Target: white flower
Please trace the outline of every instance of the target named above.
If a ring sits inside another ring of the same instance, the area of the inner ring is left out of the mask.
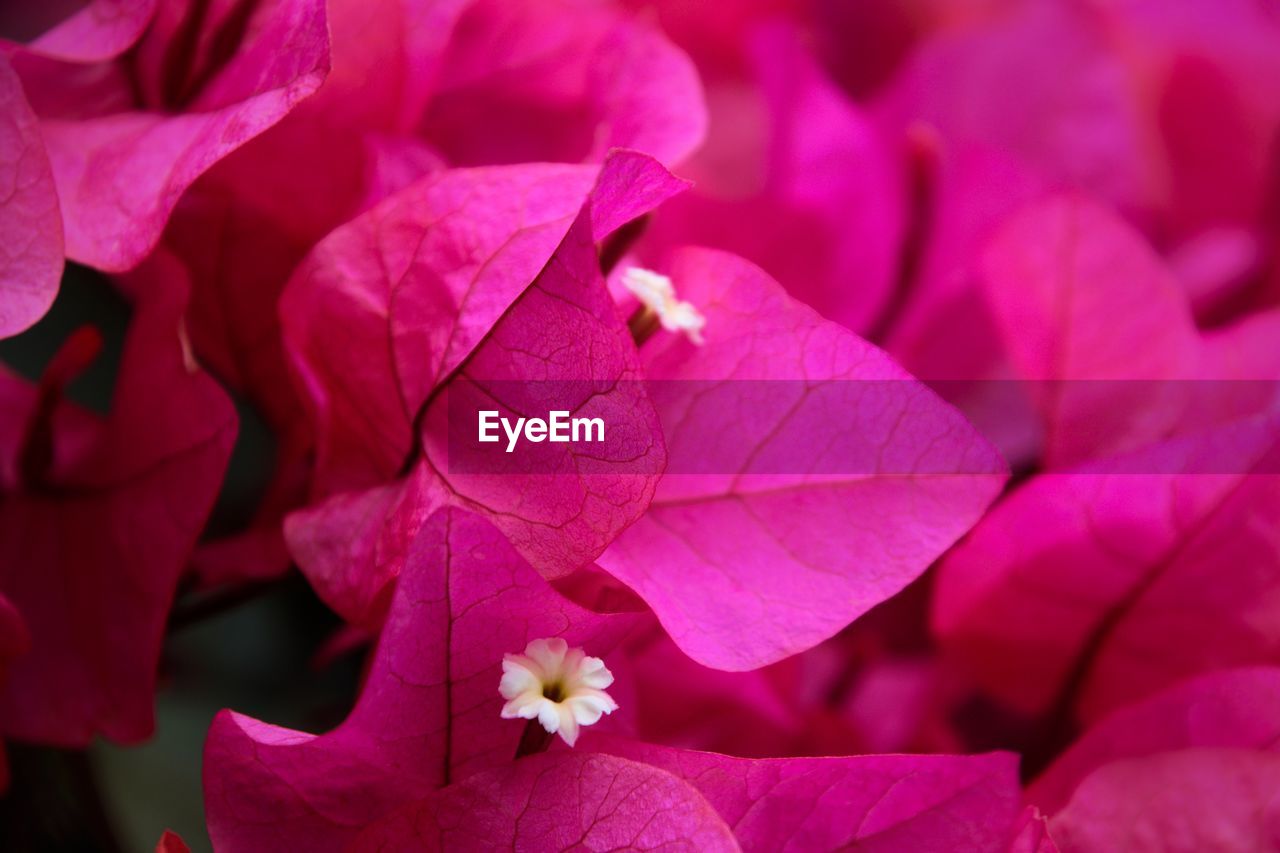
[[[671,278],[640,267],[629,267],[622,272],[621,281],[624,287],[639,299],[646,308],[655,313],[662,327],[671,332],[685,332],[695,344],[703,344],[701,332],[706,323],[706,319],[693,304],[678,299]]]
[[[603,690],[613,683],[613,676],[600,658],[586,656],[581,648],[570,648],[562,638],[533,639],[522,654],[505,654],[503,662],[503,674],[499,688],[501,695],[508,700],[501,711],[502,718],[536,719],[548,733],[558,733],[569,746],[575,745],[581,726],[594,724],[604,715],[617,709],[617,703]]]

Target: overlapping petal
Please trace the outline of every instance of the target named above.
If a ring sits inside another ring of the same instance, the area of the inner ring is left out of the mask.
[[[68,257],[104,270],[121,271],[135,266],[155,245],[180,195],[214,164],[283,118],[301,100],[316,91],[328,70],[329,50],[324,4],[313,0],[272,0],[262,3],[220,6],[209,21],[201,19],[206,4],[168,5],[125,61],[88,64],[107,48],[57,59],[24,52],[16,58],[17,68],[38,115],[62,210]],[[190,50],[181,49],[181,39],[191,38]],[[116,36],[99,33],[105,44]]]
[[[963,659],[991,693],[1029,713],[1049,712],[1087,721],[1185,678],[1212,669],[1274,660],[1278,640],[1272,608],[1280,575],[1276,546],[1279,490],[1276,466],[1280,427],[1274,414],[1261,415],[1156,445],[1079,470],[1035,477],[999,504],[941,565],[932,621],[946,648]]]
[[[38,123],[27,102],[19,79],[8,60],[0,53],[0,239],[5,247],[0,250],[0,337],[7,337],[22,331],[37,321],[48,309],[56,295],[63,265],[63,243],[62,222],[53,177],[40,135]]]
[[[698,851],[735,851],[739,849],[729,828],[692,785],[651,765],[606,755],[561,753],[541,756],[478,775],[442,790],[368,827],[351,846],[352,851],[486,847],[557,849],[664,849]]]
[[[501,719],[503,700],[497,690],[504,653],[525,648],[531,638],[559,637],[594,654],[606,655],[634,622],[634,617],[595,615],[561,598],[487,521],[460,510],[441,510],[418,533],[404,569],[359,703],[341,727],[319,736],[285,730],[229,712],[219,715],[210,733],[205,756],[206,807],[214,843],[242,850],[274,844],[340,850],[359,828],[446,785],[508,764],[515,755],[525,723]]]
[[[95,733],[130,743],[150,735],[159,648],[177,582],[219,488],[236,430],[235,412],[222,390],[186,358],[181,321],[187,293],[179,265],[161,254],[124,283],[136,306],[110,411],[104,420],[57,400],[58,391],[46,384],[43,394],[11,374],[4,379],[6,407],[22,431],[6,430],[5,498],[0,515],[5,550],[0,589],[22,616],[31,632],[31,651],[14,662],[0,695],[0,729],[7,735],[68,746],[86,746]]]
[[[435,508],[450,501],[488,515],[540,570],[559,575],[588,562],[646,507],[664,458],[660,434],[642,385],[635,348],[601,278],[595,243],[684,187],[651,158],[620,151],[597,173],[592,167],[542,166],[446,171],[400,193],[327,238],[299,269],[283,301],[286,334],[315,411],[318,428],[317,490],[372,488],[371,492],[344,492],[291,517],[286,530],[291,549],[325,600],[351,620],[377,619],[377,594],[394,574],[416,529]],[[474,422],[449,413],[487,398],[518,394],[524,411],[589,408],[609,412],[618,441],[603,458],[575,460],[567,450],[559,464],[545,459],[526,472],[456,464],[453,429],[474,437]],[[343,531],[341,553],[328,550],[335,526]],[[355,351],[368,354],[354,362],[343,354]],[[611,467],[610,458],[631,464]]]
[[[671,335],[650,342],[641,350],[647,376],[665,390],[656,399],[669,451],[669,471],[645,516],[618,539],[598,562],[648,603],[677,644],[694,659],[716,668],[738,670],[759,667],[819,643],[915,578],[977,520],[1005,480],[1004,462],[962,417],[873,346],[789,299],[763,272],[738,258],[706,250],[688,250],[677,257],[669,271],[680,293],[707,316],[705,347]]]
[[[1049,828],[1062,850],[1097,850],[1133,846],[1163,849],[1257,849],[1274,845],[1277,839],[1274,788],[1277,771],[1277,720],[1274,714],[1278,671],[1270,666],[1222,671],[1193,679],[1114,714],[1094,727],[1066,752],[1028,789],[1027,797],[1050,813]]]
[[[776,759],[743,759],[702,752],[666,748],[613,738],[587,736],[583,745],[664,769],[696,787],[720,814],[745,850],[834,849],[850,846],[874,850],[1001,849],[1019,810],[1016,781],[1016,759],[1010,753],[968,756],[916,756],[898,755]]]
[[[754,80],[711,80],[711,135],[685,171],[696,187],[659,212],[641,253],[661,265],[664,253],[682,245],[703,245],[737,253],[757,264],[781,282],[791,294],[826,317],[863,333],[880,317],[896,287],[908,211],[908,185],[891,141],[827,79],[813,58],[805,52],[799,35],[785,26],[759,27],[751,40]]]

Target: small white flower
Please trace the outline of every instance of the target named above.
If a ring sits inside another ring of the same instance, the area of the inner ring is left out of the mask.
[[[640,267],[629,267],[622,272],[621,281],[625,288],[638,298],[644,306],[655,313],[662,327],[670,332],[684,332],[696,344],[703,344],[701,332],[706,324],[706,319],[693,304],[677,298],[673,282],[668,277]]]
[[[536,719],[548,733],[557,733],[570,747],[575,744],[581,726],[594,724],[604,715],[617,709],[617,703],[603,690],[613,683],[613,676],[600,658],[586,656],[581,648],[570,648],[562,638],[533,639],[522,654],[505,654],[499,691],[507,701],[501,712],[502,718]]]

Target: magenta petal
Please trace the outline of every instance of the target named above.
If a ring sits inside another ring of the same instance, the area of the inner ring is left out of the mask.
[[[697,73],[689,59],[656,29],[627,21],[614,27],[597,47],[597,55],[589,64],[587,90],[600,120],[591,159],[603,160],[612,149],[625,148],[648,154],[663,163],[673,166],[682,162],[701,144],[706,132],[707,117]]]
[[[1180,750],[1206,748],[1256,749],[1275,752],[1280,744],[1280,720],[1274,712],[1280,705],[1280,669],[1262,667],[1227,670],[1198,677],[1170,688],[1138,704],[1123,708],[1088,730],[1073,746],[1059,757],[1027,790],[1027,799],[1051,814],[1064,807],[1079,784],[1094,770],[1110,762]]]
[[[640,382],[636,349],[602,281],[595,241],[687,186],[646,155],[619,151],[601,167],[535,166],[448,171],[414,186],[330,235],[300,268],[285,295],[281,317],[319,421],[318,486],[322,492],[363,487],[387,490],[383,499],[337,495],[332,508],[322,505],[294,513],[286,528],[290,548],[322,597],[350,619],[375,619],[378,592],[397,573],[405,548],[426,516],[449,500],[491,517],[522,554],[551,576],[588,562],[646,507],[663,459],[656,417]],[[564,473],[488,473],[450,468],[449,430],[448,401],[473,401],[493,386],[535,397],[545,389],[555,400],[527,398],[533,408],[575,410],[584,403],[616,412],[617,434],[632,438],[618,453],[632,464],[611,471],[609,459],[565,460]],[[334,526],[360,535],[344,549],[362,555],[361,564],[324,557]],[[419,421],[427,463],[412,456],[414,422]],[[415,462],[405,488],[384,485],[399,475],[407,460]]]
[[[1025,3],[988,25],[964,28],[933,38],[914,53],[876,105],[891,128],[904,129],[917,121],[934,127],[948,143],[979,144],[1005,150],[1055,183],[1080,187],[1127,210],[1141,210],[1149,204],[1159,185],[1159,162],[1147,150],[1142,119],[1126,66],[1108,43],[1105,23],[1089,7],[1059,3]]]
[[[279,308],[288,348],[312,403],[318,438],[316,488],[321,493],[369,485],[395,475],[411,447],[413,417],[442,375],[462,360],[545,264],[580,207],[593,177],[590,167],[536,166],[444,171],[423,180],[334,231],[313,249],[286,289]],[[344,345],[332,346],[336,334]]]
[[[190,849],[181,836],[170,830],[165,830],[157,844],[156,849],[156,853],[190,853]]]
[[[886,348],[909,372],[927,382],[946,381],[938,386],[945,397],[956,405],[1000,448],[1015,467],[1041,451],[1038,418],[1021,387],[989,381],[1010,378],[1005,350],[978,280],[978,259],[993,231],[1024,205],[1048,192],[1042,179],[1001,152],[965,144],[929,152],[926,141],[920,155],[935,158],[928,171],[927,206],[929,219],[922,236],[918,272],[898,316],[887,331]]]
[[[4,596],[0,594],[0,688],[4,684],[10,662],[15,658],[29,651],[31,642],[29,631],[18,610]]]
[[[788,238],[786,220],[775,222],[781,232],[772,257],[783,270],[788,264],[805,263],[796,256],[809,255],[818,238],[822,240],[825,265],[819,272],[792,269],[775,274],[795,296],[827,317],[857,331],[867,331],[885,308],[896,284],[907,223],[907,179],[883,135],[857,107],[846,99],[806,53],[796,34],[780,29],[767,29],[757,38],[754,51],[757,74],[772,117],[768,180],[773,201],[817,226],[805,232],[806,252],[795,252],[797,232]],[[759,262],[772,272],[770,263]]]
[[[0,509],[0,527],[6,551],[0,566],[0,589],[21,613],[31,630],[31,652],[15,661],[0,697],[0,731],[18,737],[69,746],[86,746],[96,732],[120,741],[137,741],[150,734],[157,662],[164,628],[177,582],[220,486],[236,430],[235,411],[217,384],[186,361],[179,325],[185,302],[180,266],[160,254],[127,283],[137,300],[109,417],[103,423],[65,405],[54,416],[52,461],[38,483],[21,482]],[[10,379],[5,390],[17,412],[31,412],[32,391]]]
[[[305,253],[305,247],[270,220],[239,202],[232,191],[203,183],[185,196],[165,231],[164,246],[181,259],[193,282],[192,306],[187,319],[193,350],[226,385],[249,397],[275,431],[288,441],[296,430],[303,430],[301,402],[292,386],[282,346],[276,301],[291,271]]]
[[[732,832],[691,784],[652,766],[608,755],[559,753],[532,757],[499,770],[486,772],[449,787],[369,827],[349,848],[353,851],[483,849],[540,850],[640,850],[739,851]]]
[[[1046,463],[1054,468],[1140,446],[1173,430],[1181,415],[1178,381],[1194,378],[1199,360],[1199,336],[1183,291],[1141,237],[1105,208],[1074,195],[1060,195],[1026,207],[999,228],[981,259],[981,277],[987,301],[1016,375],[1031,382],[1031,392],[1046,414]]]
[[[31,326],[46,312],[56,296],[63,266],[63,234],[58,198],[37,120],[26,101],[20,80],[5,57],[0,54],[0,245],[0,338],[11,336]]]
[[[317,90],[328,70],[328,42],[323,2],[316,0],[281,0],[259,8],[248,38],[226,65],[176,114],[134,111],[83,119],[50,118],[40,123],[62,203],[68,257],[104,270],[119,271],[132,267],[154,247],[174,206],[185,189],[214,164],[280,120],[297,102]]]
[[[1268,849],[1280,841],[1274,793],[1280,780],[1280,722],[1274,713],[1280,694],[1280,669],[1257,667],[1212,673],[1178,685],[1140,703],[1122,709],[1090,729],[1028,789],[1027,798],[1051,812],[1050,831],[1064,849]]]
[[[1025,712],[1053,710],[1088,721],[1192,674],[1217,668],[1271,661],[1280,633],[1268,610],[1280,587],[1275,541],[1280,532],[1280,479],[1275,475],[1280,423],[1273,414],[1161,444],[1078,472],[1043,475],[1032,479],[997,506],[941,564],[934,602],[933,624],[947,651],[965,661],[987,689]]]
[[[602,195],[595,196],[569,231],[545,269],[483,341],[427,411],[424,435],[426,461],[456,501],[491,519],[533,565],[549,577],[565,574],[590,562],[648,507],[666,458],[659,418],[644,386],[636,346],[603,281],[593,232],[617,219],[607,210],[616,190],[608,191],[613,175],[607,164],[600,180]],[[531,468],[522,460],[486,452],[474,442],[474,419],[456,414],[495,406],[506,412],[572,411],[576,416],[599,417],[610,426],[606,440],[598,446],[540,445]]]
[[[894,755],[808,758],[744,759],[710,753],[675,749],[599,736],[586,737],[583,746],[662,768],[696,787],[732,829],[743,849],[774,850],[790,848],[820,850],[844,849],[893,850],[1000,849],[1020,809],[1016,756],[1010,753],[969,756]]]
[[[338,494],[318,505],[293,512],[284,519],[284,534],[289,552],[321,599],[335,611],[351,622],[375,627],[381,623],[386,607],[385,589],[394,572],[379,570],[379,541],[388,519],[409,491],[399,482],[360,491]]]
[[[438,383],[461,364],[546,265],[583,205],[600,170],[589,166],[536,165],[442,171],[423,180],[334,231],[311,252],[288,285],[280,309],[288,348],[313,403],[318,432],[317,490],[321,493],[369,485],[395,475],[412,445],[412,420]],[[592,230],[597,239],[684,186],[644,157],[623,152],[610,159],[595,186],[600,201],[592,206]],[[335,334],[345,342],[333,347]],[[659,169],[651,179],[645,169]]]
[[[426,139],[441,150],[452,164],[603,161],[612,148],[629,148],[649,154],[670,167],[679,163],[701,142],[707,120],[697,73],[687,56],[652,27],[625,19],[615,8],[572,0],[534,0],[518,3],[472,0],[454,28],[422,127]]]
[[[504,652],[520,652],[531,639],[558,636],[596,656],[606,654],[633,624],[632,617],[594,615],[560,597],[487,521],[455,509],[434,514],[419,532],[400,577],[373,664],[356,708],[340,727],[321,737],[285,730],[229,712],[217,717],[208,737],[205,756],[206,808],[214,843],[252,850],[275,844],[297,849],[339,849],[361,826],[448,783],[511,761],[526,723],[499,718],[503,701],[497,690]]]
[[[50,58],[83,63],[99,62],[117,57],[136,43],[151,20],[156,10],[157,0],[93,0],[89,4],[42,35],[24,49]]]
[[[1128,0],[1106,8],[1105,14],[1118,34],[1117,42],[1138,47],[1125,58],[1133,66],[1137,84],[1150,99],[1152,130],[1163,144],[1168,184],[1165,217],[1160,224],[1161,232],[1178,239],[1221,225],[1252,225],[1264,211],[1274,174],[1274,141],[1280,117],[1280,31],[1272,8],[1245,0],[1171,0],[1167,2]]]
[[[675,399],[657,400],[671,459],[722,458],[725,448],[740,455],[721,476],[683,475],[673,460],[648,513],[600,556],[600,565],[628,585],[648,603],[677,644],[697,661],[719,669],[742,670],[761,666],[816,645],[915,578],[975,522],[1005,480],[1005,466],[997,453],[955,412],[873,346],[787,297],[761,270],[735,257],[705,250],[687,250],[677,255],[670,272],[678,292],[706,314],[705,347],[668,334],[646,344],[641,352],[649,379],[668,381]],[[823,474],[827,441],[861,447],[862,469]],[[765,416],[752,398],[766,386],[797,395],[793,412],[775,404]],[[754,473],[756,464],[779,459],[787,474]],[[822,402],[823,388],[836,393],[835,411]],[[841,390],[862,388],[857,406]],[[881,464],[895,469],[879,476]],[[851,525],[850,518],[875,520]]]
[[[791,294],[823,315],[856,331],[865,331],[882,312],[896,283],[906,221],[907,201],[902,171],[884,135],[829,79],[804,49],[798,35],[783,27],[770,27],[753,40],[758,91],[734,83],[712,88],[712,122],[719,130],[686,168],[696,187],[660,211],[646,240],[647,253],[661,256],[666,250],[683,245],[702,245],[734,252],[757,264],[782,283]],[[745,96],[762,99],[765,115],[746,130],[739,126],[755,114],[742,105]],[[761,185],[743,197],[744,175],[759,171]],[[757,141],[755,135],[767,136],[767,150]]]
[[[1265,850],[1280,847],[1280,814],[1274,793],[1280,788],[1280,755],[1231,749],[1202,749],[1160,754],[1108,764],[1088,776],[1077,789],[1069,804],[1049,820],[1054,839],[1066,851],[1155,850]]]
[[[976,279],[977,261],[991,234],[1014,213],[1047,193],[1045,181],[1001,152],[976,145],[952,145],[935,152],[928,194],[931,216],[912,294],[889,335],[889,348],[911,371],[925,380],[986,378],[990,359],[1001,354],[983,339],[991,321],[985,317],[985,307]]]
[[[1049,833],[1048,820],[1035,806],[1027,806],[1015,827],[1014,837],[1009,847],[1009,853],[1058,853],[1059,849]]]
[[[452,37],[456,20],[474,0],[438,0],[428,3],[407,3],[402,0],[330,0],[327,7],[332,43],[332,70],[320,92],[302,109],[309,117],[331,127],[379,131],[408,138],[435,89],[443,56]]]

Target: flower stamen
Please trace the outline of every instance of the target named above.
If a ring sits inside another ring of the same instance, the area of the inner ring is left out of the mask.
[[[621,275],[621,284],[640,301],[641,307],[628,323],[634,338],[640,343],[654,332],[659,325],[668,331],[685,333],[693,343],[700,345],[704,342],[701,333],[706,324],[706,319],[692,303],[678,299],[671,278],[652,271],[634,266],[624,270]]]

